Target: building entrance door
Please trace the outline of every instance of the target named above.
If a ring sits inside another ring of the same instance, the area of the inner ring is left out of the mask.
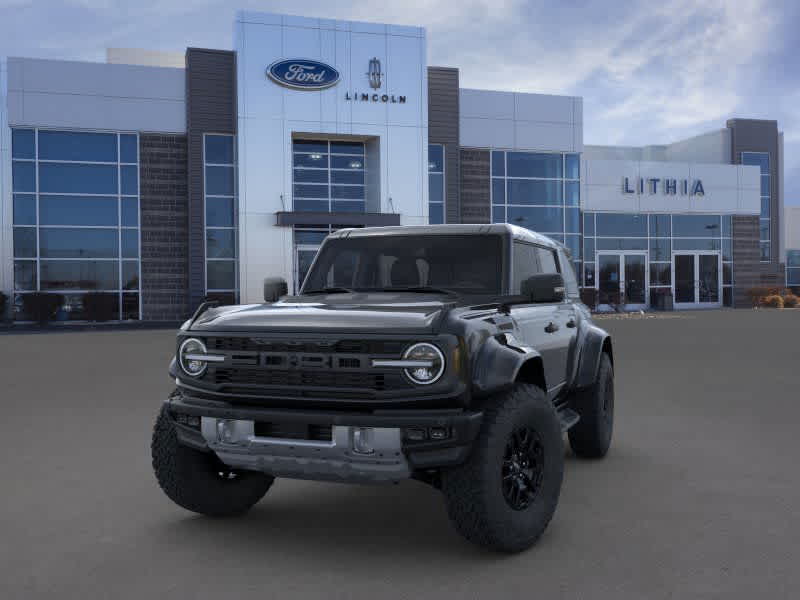
[[[720,252],[685,252],[673,253],[673,283],[674,305],[675,309],[708,308],[717,308],[722,306]]]
[[[622,252],[597,252],[598,270],[597,280],[598,298],[598,310],[613,310],[618,307],[628,311],[644,309],[647,305],[648,270],[647,256],[646,252],[626,251]]]

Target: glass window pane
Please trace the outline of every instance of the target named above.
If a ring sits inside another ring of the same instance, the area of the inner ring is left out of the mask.
[[[139,293],[122,293],[122,320],[139,320]]]
[[[650,264],[650,285],[671,285],[671,263],[656,263],[654,264]]]
[[[507,159],[508,177],[515,177],[562,178],[562,154],[552,154],[517,152],[507,152]]]
[[[212,166],[206,168],[206,195],[234,195],[234,167],[226,167]]]
[[[565,162],[566,168],[565,178],[570,179],[576,179],[576,180],[580,178],[580,156],[577,154],[566,154],[565,158]]]
[[[663,239],[651,238],[650,243],[650,261],[671,261],[671,243],[670,239]]]
[[[130,166],[120,166],[121,178],[121,194],[126,195],[138,195],[138,168],[135,166],[130,165]]]
[[[732,288],[728,287],[723,287],[723,306],[728,307],[733,307],[733,299]]]
[[[119,256],[118,247],[118,234],[116,229],[83,229],[61,228],[41,228],[39,234],[40,256],[52,258],[115,258]]]
[[[294,233],[294,238],[295,244],[300,245],[308,244],[309,245],[320,245],[328,235],[328,231],[295,231]]]
[[[316,153],[321,153],[326,154],[328,151],[328,144],[324,141],[302,140],[293,140],[293,151],[297,152]]]
[[[595,241],[597,250],[647,250],[647,238],[596,238]]]
[[[583,226],[583,232],[584,236],[590,236],[590,237],[595,235],[595,217],[594,213],[584,213]]]
[[[364,161],[362,158],[353,156],[333,156],[330,158],[331,164],[331,168],[337,169],[364,170]],[[320,165],[318,162],[310,166],[327,166],[327,160],[324,165]],[[323,157],[321,158],[325,159],[328,157]]]
[[[328,175],[329,171],[325,169],[314,169],[294,168],[293,173],[294,181],[301,183],[321,183],[328,184]]]
[[[121,232],[121,240],[122,258],[139,258],[139,233],[138,229],[123,229]]]
[[[36,266],[36,261],[30,260],[20,261],[14,261],[14,291],[36,291],[37,287]]]
[[[362,200],[365,198],[363,186],[354,186],[332,185],[331,188],[331,196],[335,199],[347,199]]]
[[[431,144],[428,146],[429,156],[429,172],[434,172],[441,173],[444,169],[444,150],[442,145],[438,144]]]
[[[563,209],[555,207],[522,207],[509,205],[507,217],[509,223],[525,227],[534,231],[545,233],[559,233],[563,232]]]
[[[219,261],[207,261],[207,289],[235,289],[235,261]]]
[[[443,203],[431,203],[429,206],[429,224],[444,224]]]
[[[139,223],[139,219],[138,198],[131,198],[123,197],[121,200],[122,213],[121,226],[137,227]]]
[[[312,185],[304,184],[306,185],[294,184],[294,198],[329,198],[329,187],[326,185]]]
[[[492,206],[492,223],[506,223],[506,210],[505,206]]]
[[[508,204],[527,205],[562,205],[562,185],[560,181],[525,180],[517,179],[508,179]]]
[[[800,268],[794,268],[788,269],[787,276],[787,285],[796,286],[800,286]]]
[[[207,229],[206,234],[206,253],[208,258],[235,258],[235,233],[233,229]]]
[[[138,145],[137,136],[133,134],[122,134],[120,137],[120,162],[125,163],[138,163]]]
[[[771,196],[770,189],[770,175],[761,175],[761,196],[766,197]]]
[[[13,192],[36,192],[35,162],[27,162],[13,161],[12,166],[12,186]]]
[[[742,152],[742,164],[760,166],[762,174],[769,174],[769,153],[757,152]]]
[[[354,184],[364,184],[364,170],[353,170],[339,171],[335,170],[331,172],[331,183]],[[430,174],[430,178],[437,178],[441,181],[443,178],[443,174]]]
[[[596,236],[603,236],[642,237],[647,237],[647,215],[631,214],[596,213]]]
[[[761,197],[761,206],[760,217],[765,218],[770,218],[770,198],[766,197]]]
[[[40,195],[40,225],[56,225],[117,226],[117,219],[118,201],[116,197],[102,196],[80,196]]]
[[[42,260],[41,265],[41,290],[50,290],[72,289],[79,290],[117,290],[119,286],[118,261],[90,261],[84,260],[62,261],[54,261]]]
[[[293,156],[293,166],[296,167],[321,168],[328,168],[328,155],[316,153],[308,154],[299,154],[295,153]],[[343,165],[347,165],[353,162],[362,162],[358,159],[352,159],[348,157],[339,157],[341,160]]]
[[[769,242],[760,242],[760,260],[764,262],[770,261],[771,255],[771,247]]]
[[[505,152],[501,151],[492,151],[491,156],[491,176],[505,176]]]
[[[25,258],[36,258],[36,228],[28,227],[15,227],[13,233],[13,253],[14,257]]]
[[[580,183],[576,182],[566,181],[565,184],[565,201],[566,205],[571,206],[576,206],[576,207],[580,205]]]
[[[653,214],[649,216],[650,226],[650,237],[671,237],[671,232],[670,215],[664,214]]]
[[[117,194],[117,165],[100,165],[39,163],[39,178],[40,192],[68,193]]]
[[[770,239],[770,220],[761,219],[759,224],[760,240],[765,241]]]
[[[732,284],[732,263],[723,263],[723,284],[726,285]]]
[[[206,227],[234,227],[234,202],[233,198],[206,197]]]
[[[505,203],[505,179],[493,178],[492,181],[492,203],[496,205]]]
[[[12,158],[29,159],[35,159],[35,132],[31,129],[12,129]]]
[[[234,164],[234,140],[233,136],[211,135],[205,135],[205,163],[218,164]]]
[[[565,233],[580,233],[580,210],[576,207],[570,207],[565,209]]]
[[[350,154],[364,156],[364,146],[363,142],[354,142],[334,141],[330,143],[330,150],[331,154]]]
[[[32,194],[13,194],[13,224],[18,225],[36,225],[36,205],[35,200],[36,196]]]
[[[63,131],[45,131],[39,130],[39,143],[38,152],[39,160],[52,160],[106,162],[118,162],[117,145],[117,135],[108,133],[98,133]]]
[[[557,266],[557,262],[555,254],[553,250],[539,247],[535,247],[535,251],[539,261],[539,265],[542,273],[558,273],[559,271]]]
[[[429,174],[429,201],[442,203],[444,201],[443,192],[444,181],[443,174]]]
[[[139,290],[139,261],[122,261],[122,289],[129,290]]]
[[[581,240],[580,236],[576,235],[565,235],[565,244],[570,251],[572,259],[576,261],[581,260],[582,256]]]
[[[296,211],[318,211],[329,212],[329,200],[301,200],[295,199],[293,203],[294,209]]]
[[[721,217],[722,221],[722,237],[731,237],[732,233],[732,217],[729,215],[724,215]]]
[[[344,200],[332,201],[332,210],[335,212],[365,212],[365,205],[364,201]]]
[[[721,244],[720,239],[712,238],[673,238],[673,250],[721,250]]]
[[[800,267],[800,250],[787,250],[787,267]]]
[[[584,238],[584,261],[595,261],[595,240],[592,238]]]

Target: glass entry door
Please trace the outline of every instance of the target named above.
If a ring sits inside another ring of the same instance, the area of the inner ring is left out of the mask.
[[[719,252],[686,252],[673,254],[673,288],[675,308],[713,308],[722,306],[720,256]]]
[[[647,304],[647,253],[639,252],[607,253],[597,252],[598,269],[597,282],[599,310],[612,310],[618,308],[625,310],[639,310],[645,308]]]

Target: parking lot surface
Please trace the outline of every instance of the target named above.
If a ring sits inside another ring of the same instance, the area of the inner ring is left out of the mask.
[[[671,313],[654,318],[604,318],[599,323],[614,335],[617,388],[616,432],[610,455],[602,462],[583,461],[568,455],[560,505],[548,530],[534,549],[516,556],[498,555],[472,547],[451,529],[439,492],[416,481],[379,487],[280,480],[248,516],[233,520],[214,520],[193,515],[172,504],[157,487],[150,465],[150,429],[161,402],[171,388],[166,369],[173,347],[173,331],[103,331],[0,335],[0,490],[0,598],[118,599],[181,598],[505,598],[800,598],[800,440],[800,310]]]

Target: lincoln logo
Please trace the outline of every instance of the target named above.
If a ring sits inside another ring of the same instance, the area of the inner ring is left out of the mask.
[[[376,56],[369,61],[368,73],[367,74],[369,81],[370,87],[374,89],[379,89],[381,86],[382,73],[381,72],[381,65],[379,60]]]
[[[294,89],[309,90],[318,90],[328,88],[337,84],[340,78],[339,72],[331,66],[318,61],[302,59],[288,59],[274,62],[268,67],[267,72],[268,77],[280,85]]]

